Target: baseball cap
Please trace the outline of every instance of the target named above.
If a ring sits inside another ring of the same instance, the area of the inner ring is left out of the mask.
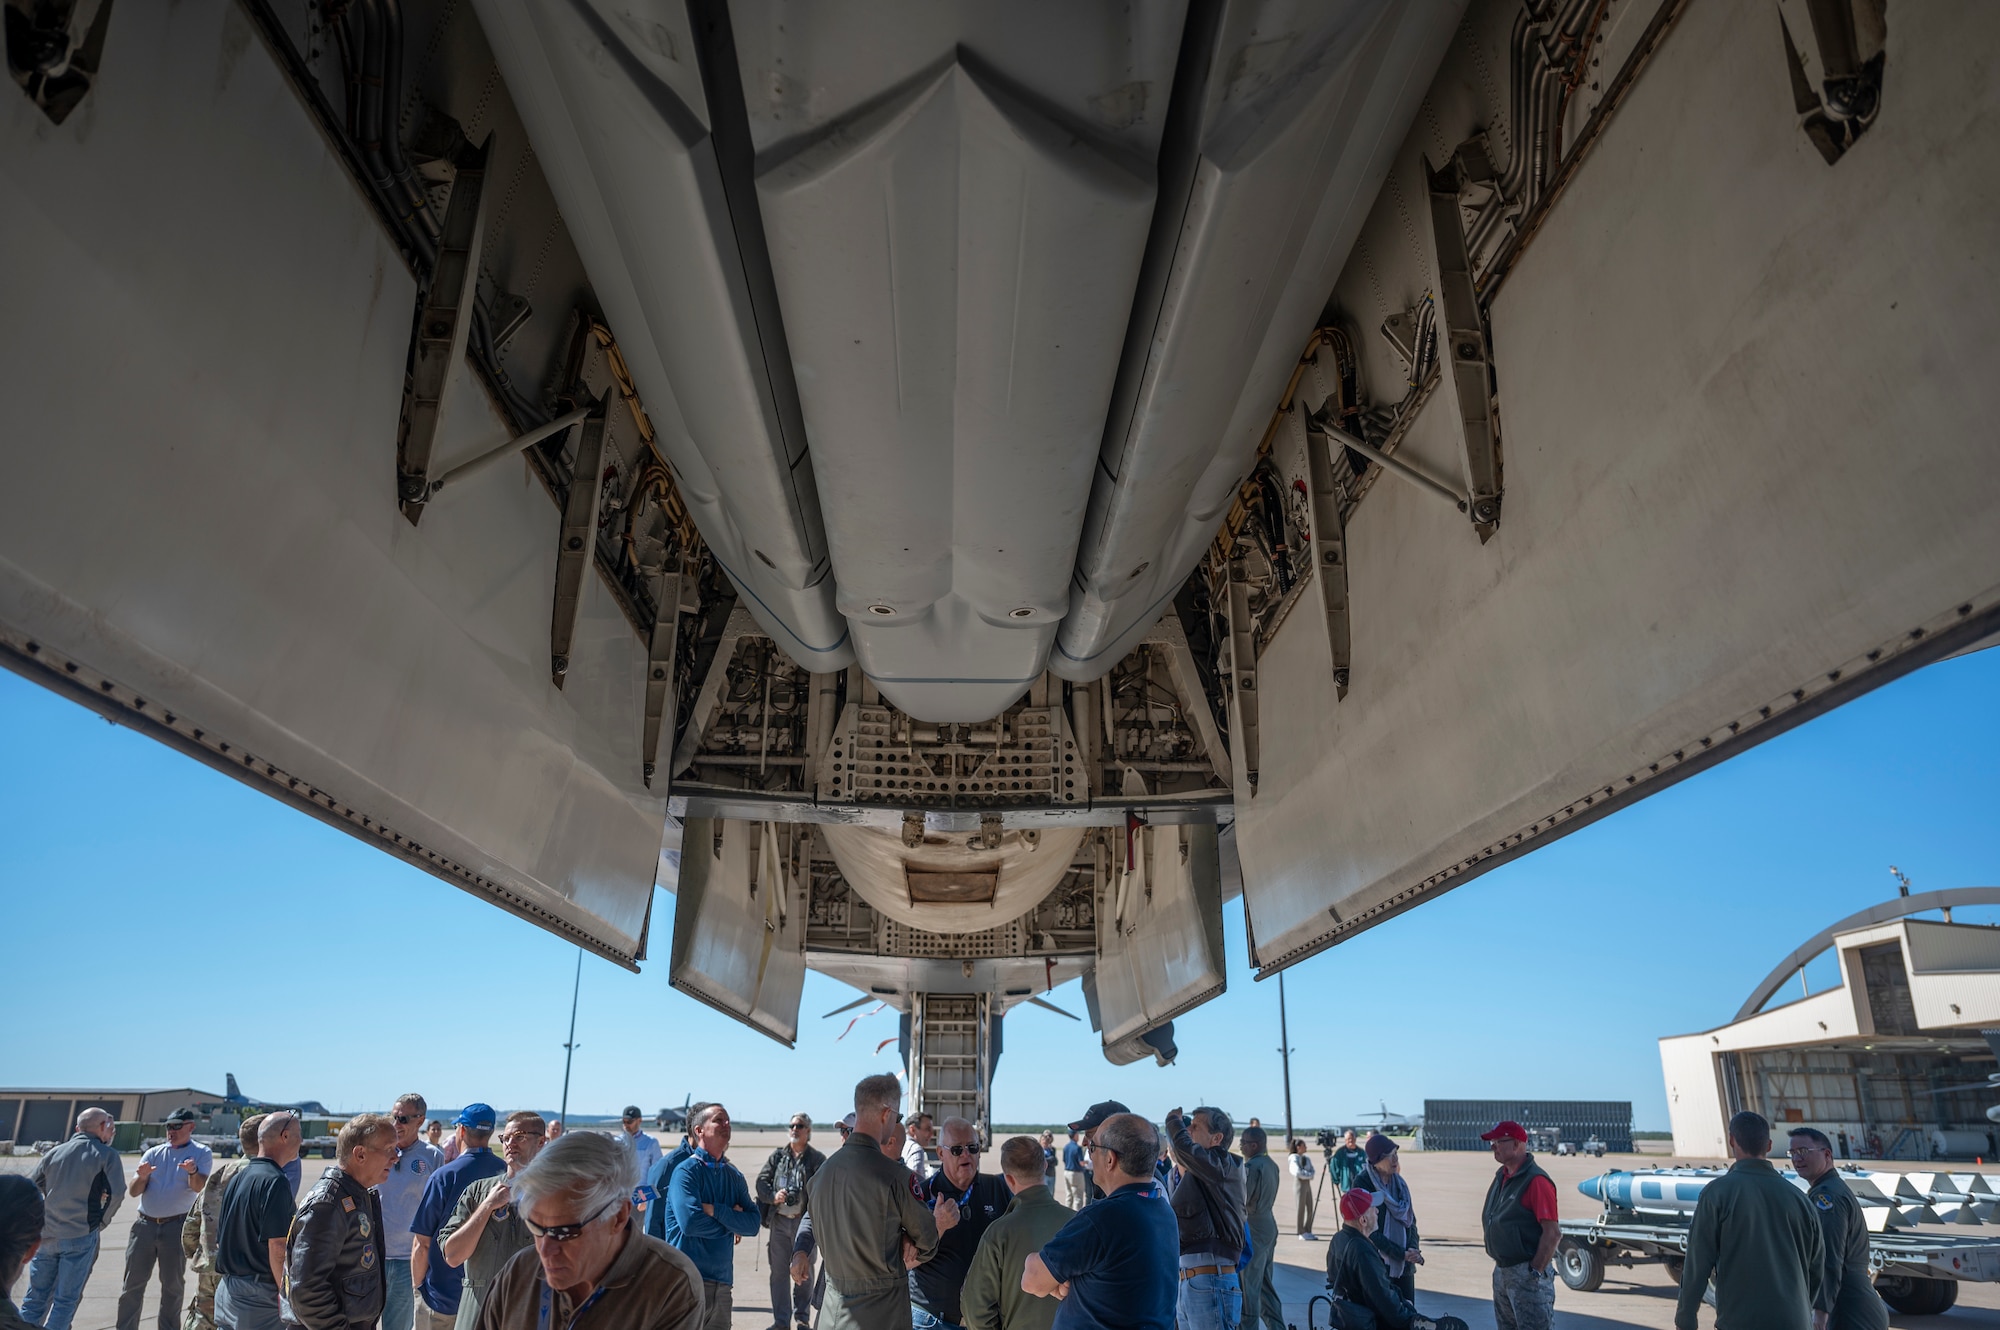
[[[195,1122],[197,1116],[190,1108],[181,1107],[169,1114],[164,1120],[167,1125],[176,1125]]]
[[[642,1116],[641,1111],[636,1105],[629,1105],[624,1108],[622,1115],[623,1118],[637,1118]]]
[[[1117,1101],[1102,1101],[1091,1106],[1082,1119],[1069,1123],[1069,1130],[1082,1132],[1093,1131],[1111,1116],[1131,1112],[1125,1105]]]
[[[1350,1189],[1340,1197],[1339,1207],[1343,1220],[1350,1222],[1358,1220],[1362,1214],[1372,1208],[1374,1199],[1371,1193],[1361,1188],[1357,1187]]]
[[[856,1122],[856,1114],[853,1112],[848,1112],[841,1120],[841,1127],[850,1132],[855,1128]]]
[[[491,1106],[483,1103],[474,1103],[466,1106],[454,1120],[454,1125],[466,1126],[478,1129],[490,1129],[495,1125],[497,1118],[495,1111]]]
[[[1491,1142],[1502,1139],[1510,1139],[1525,1143],[1528,1139],[1527,1133],[1520,1123],[1511,1120],[1503,1120],[1490,1130],[1480,1136],[1483,1141]]]

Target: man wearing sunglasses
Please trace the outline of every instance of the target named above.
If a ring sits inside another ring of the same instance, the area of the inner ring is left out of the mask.
[[[940,1168],[923,1183],[923,1197],[934,1215],[940,1237],[935,1256],[911,1267],[909,1276],[914,1330],[962,1330],[961,1293],[974,1254],[987,1228],[1005,1212],[1012,1195],[998,1175],[979,1172],[982,1150],[975,1125],[961,1117],[947,1117],[941,1125],[939,1137]]]
[[[438,1232],[438,1255],[450,1266],[462,1268],[465,1276],[455,1323],[456,1330],[474,1330],[479,1321],[479,1310],[491,1282],[515,1253],[531,1245],[532,1239],[512,1201],[511,1182],[540,1152],[546,1138],[546,1120],[530,1110],[511,1112],[499,1134],[506,1173],[472,1182],[461,1195],[451,1217]]]
[[[423,1096],[412,1091],[396,1099],[390,1116],[396,1132],[396,1156],[387,1178],[374,1189],[382,1210],[384,1268],[388,1291],[381,1321],[381,1330],[414,1330],[415,1292],[411,1275],[412,1225],[427,1182],[446,1162],[441,1148],[422,1139],[428,1104]]]
[[[532,1248],[515,1254],[490,1286],[480,1320],[481,1330],[699,1330],[703,1323],[702,1275],[687,1255],[641,1232],[633,1222],[631,1195],[639,1180],[633,1152],[602,1133],[578,1131],[547,1145],[510,1183],[513,1201],[532,1240]]]
[[[806,1185],[824,1162],[824,1155],[810,1145],[811,1118],[801,1112],[790,1119],[787,1143],[774,1150],[758,1173],[755,1184],[758,1206],[768,1233],[767,1252],[773,1323],[772,1330],[786,1330],[788,1319],[785,1309],[791,1308],[791,1319],[802,1329],[810,1323],[811,1307],[809,1288],[793,1282],[789,1269],[806,1200]]]

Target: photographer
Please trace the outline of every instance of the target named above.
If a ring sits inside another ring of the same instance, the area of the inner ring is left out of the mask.
[[[1246,1198],[1243,1161],[1228,1151],[1234,1132],[1230,1117],[1219,1108],[1203,1106],[1186,1117],[1178,1107],[1169,1112],[1165,1121],[1173,1160],[1182,1175],[1169,1198],[1180,1236],[1178,1323],[1189,1330],[1216,1330],[1239,1325],[1243,1298],[1237,1268],[1246,1235]]]

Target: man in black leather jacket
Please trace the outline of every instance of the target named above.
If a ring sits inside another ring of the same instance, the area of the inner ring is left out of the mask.
[[[396,1127],[390,1118],[380,1114],[363,1114],[351,1120],[339,1133],[336,1165],[328,1169],[305,1196],[293,1220],[287,1241],[285,1323],[309,1330],[344,1330],[375,1325],[382,1312],[386,1293],[383,1263],[384,1243],[379,1199],[370,1189],[386,1180],[396,1158]]]
[[[1246,1238],[1246,1195],[1242,1160],[1228,1151],[1234,1131],[1228,1115],[1218,1108],[1203,1106],[1186,1116],[1176,1107],[1166,1116],[1166,1132],[1173,1161],[1182,1175],[1169,1196],[1178,1227],[1180,1254],[1179,1316],[1182,1326],[1237,1325],[1241,1311],[1241,1289],[1237,1266]]]
[[[1334,1299],[1335,1324],[1343,1330],[1447,1330],[1465,1323],[1449,1317],[1434,1321],[1421,1315],[1390,1278],[1382,1255],[1370,1239],[1376,1223],[1372,1194],[1357,1187],[1339,1197],[1342,1225],[1329,1246],[1327,1261],[1328,1287]]]

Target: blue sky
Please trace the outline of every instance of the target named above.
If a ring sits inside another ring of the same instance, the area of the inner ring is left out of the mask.
[[[0,1084],[122,1087],[190,1085],[219,1090],[227,1070],[252,1094],[363,1109],[414,1087],[438,1102],[554,1107],[560,1093],[575,948],[201,766],[0,670],[0,917],[12,1011],[0,1025]],[[1656,1038],[1725,1023],[1754,983],[1789,950],[1833,919],[1893,895],[1892,862],[1924,889],[2000,882],[2000,650],[1931,667],[1489,874],[1288,972],[1294,1114],[1300,1126],[1350,1119],[1378,1104],[1416,1113],[1424,1098],[1631,1098],[1639,1127],[1667,1126]],[[894,1066],[895,1014],[820,1020],[855,993],[809,974],[798,1050],[790,1052],[671,990],[665,975],[670,902],[661,900],[643,974],[585,959],[571,1110],[586,1113],[720,1097],[739,1119],[768,1121],[802,1108],[823,1120],[838,1113],[855,1078]],[[995,1090],[996,1121],[1057,1121],[1106,1096],[1148,1112],[1207,1101],[1273,1121],[1282,1118],[1276,983],[1250,980],[1239,906],[1228,907],[1229,992],[1176,1023],[1181,1060],[1172,1068],[1109,1066],[1086,1026],[1031,1007],[1010,1015]],[[1081,1015],[1081,991],[1069,984],[1053,1000]]]

